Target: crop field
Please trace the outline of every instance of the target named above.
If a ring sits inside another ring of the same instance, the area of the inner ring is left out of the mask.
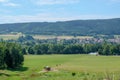
[[[61,36],[47,35],[30,35],[33,36],[34,39],[40,39],[38,40],[47,39],[55,39],[53,38],[62,39],[89,39],[94,37],[90,36],[75,36],[77,37],[71,36]],[[21,33],[16,33],[18,34],[0,34],[0,39],[7,40],[15,40],[19,38],[19,37],[25,35]]]
[[[90,39],[94,37],[90,36],[75,36],[77,37],[71,36],[60,36],[48,35],[34,35],[32,36],[36,39],[40,39],[38,40],[43,39],[55,39],[53,38],[62,39]]]
[[[7,40],[15,40],[19,38],[19,37],[23,35],[21,34],[1,34],[0,37],[0,39]]]
[[[102,56],[84,55],[25,55],[25,59],[24,66],[22,68],[14,70],[0,70],[0,79],[5,80],[120,80],[120,56]],[[45,71],[43,70],[45,66],[49,66],[51,67],[51,71]]]

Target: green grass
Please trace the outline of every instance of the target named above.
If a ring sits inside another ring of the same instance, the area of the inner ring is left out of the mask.
[[[106,80],[119,80],[120,78],[120,56],[99,56],[81,55],[38,55],[26,55],[25,58],[24,66],[22,68],[15,70],[0,70],[0,79],[7,80]],[[39,73],[43,68],[45,66],[50,66],[55,69],[58,71],[54,71],[43,73]],[[75,73],[75,76],[72,76],[72,73]]]

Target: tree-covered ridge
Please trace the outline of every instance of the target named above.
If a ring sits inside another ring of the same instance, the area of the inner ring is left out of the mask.
[[[46,35],[44,34],[59,35],[64,35],[62,34],[67,35],[89,35],[104,34],[112,35],[116,34],[120,34],[120,18],[115,18],[117,19],[109,19],[93,20],[75,20],[71,21],[55,22],[38,22],[22,23],[6,24],[0,24],[0,33],[4,33],[17,32],[22,32],[28,34],[42,34]]]

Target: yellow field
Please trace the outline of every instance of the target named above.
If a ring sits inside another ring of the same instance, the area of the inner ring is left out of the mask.
[[[90,39],[94,37],[90,36],[76,36],[78,37],[70,36],[60,36],[48,35],[34,35],[33,37],[36,39],[40,39],[38,40],[45,39],[55,39],[53,38],[62,39]]]
[[[90,36],[75,36],[77,37],[71,36],[61,36],[47,35],[30,35],[34,37],[33,38],[41,40],[44,39],[55,39],[53,38],[62,39],[90,39],[94,37]],[[2,34],[0,35],[0,39],[7,40],[15,40],[19,38],[21,36],[25,34],[21,34],[17,33],[19,34]]]
[[[7,40],[12,40],[10,39],[14,40],[18,39],[21,35],[22,34],[1,34],[0,37],[0,39]]]

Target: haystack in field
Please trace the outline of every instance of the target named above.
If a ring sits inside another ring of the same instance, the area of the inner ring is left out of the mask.
[[[46,71],[51,71],[51,67],[47,66],[45,66],[44,69]]]
[[[43,70],[37,73],[43,73],[51,71],[59,71],[55,69],[50,67],[51,66],[45,66]]]

